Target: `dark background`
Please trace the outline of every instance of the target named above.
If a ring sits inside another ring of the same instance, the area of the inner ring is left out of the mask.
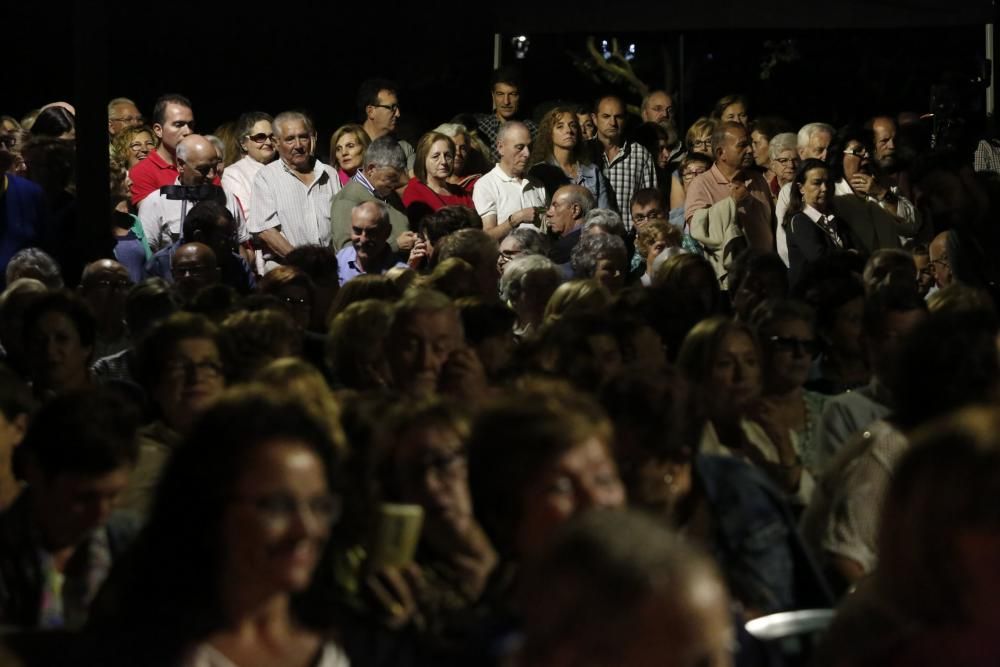
[[[982,75],[985,57],[983,20],[993,14],[990,2],[915,2],[879,2],[827,4],[828,15],[781,11],[782,2],[720,5],[717,13],[682,15],[667,6],[650,11],[651,3],[522,3],[495,16],[444,3],[425,3],[405,11],[395,4],[335,4],[311,1],[259,5],[183,1],[124,6],[98,2],[66,6],[14,3],[4,9],[6,41],[0,112],[18,116],[56,98],[79,102],[81,86],[97,100],[122,95],[134,98],[147,116],[157,95],[174,90],[192,98],[200,131],[205,132],[247,110],[308,109],[314,116],[321,134],[321,155],[334,128],[355,118],[354,97],[360,80],[377,74],[398,80],[403,114],[401,134],[412,137],[460,112],[489,111],[494,31],[503,30],[503,63],[521,65],[525,80],[522,108],[536,109],[556,99],[585,102],[612,86],[595,81],[573,64],[571,52],[584,57],[587,34],[636,45],[635,71],[654,88],[664,84],[668,59],[683,102],[681,127],[707,113],[720,95],[740,91],[751,100],[751,115],[779,114],[796,125],[820,119],[837,125],[883,111],[928,111],[932,83],[953,79],[965,113],[981,124],[985,89],[971,82]],[[797,57],[775,65],[763,79],[762,64],[782,41],[791,46]],[[509,39],[524,27],[531,44],[526,59],[515,61]],[[631,105],[640,100],[621,87]]]

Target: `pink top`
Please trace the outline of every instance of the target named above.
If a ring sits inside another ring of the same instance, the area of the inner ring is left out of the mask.
[[[337,173],[341,186],[346,185],[348,181],[352,179],[353,175],[349,175],[342,169],[338,165],[337,169]]]

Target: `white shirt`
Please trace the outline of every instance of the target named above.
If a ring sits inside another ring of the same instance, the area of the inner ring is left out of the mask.
[[[250,233],[258,233],[277,227],[293,247],[308,245],[329,245],[331,238],[331,204],[334,197],[341,188],[335,169],[316,159],[313,171],[314,181],[307,187],[282,160],[278,159],[259,170],[254,180],[251,195],[250,217],[246,223]]]
[[[235,196],[243,211],[244,217],[248,220],[251,201],[252,186],[255,176],[265,165],[247,155],[242,159],[225,168],[221,181],[224,188]]]
[[[194,651],[183,661],[181,667],[239,667],[209,643],[203,642],[195,647]],[[312,664],[316,667],[349,667],[350,663],[348,658],[340,648],[331,642],[327,642],[323,646],[318,660]]]
[[[498,224],[503,223],[514,213],[524,208],[545,206],[546,193],[543,185],[537,181],[527,177],[518,180],[506,174],[498,164],[476,182],[473,192],[473,200],[477,212],[480,216],[495,215]]]
[[[142,224],[143,230],[150,247],[154,252],[171,244],[181,236],[184,217],[198,202],[175,199],[168,199],[160,190],[150,192],[139,204],[138,215]],[[223,187],[226,198],[226,207],[233,215],[237,224],[237,238],[241,244],[249,239],[246,222],[241,208],[231,193]],[[180,180],[176,179],[174,184],[179,186]]]

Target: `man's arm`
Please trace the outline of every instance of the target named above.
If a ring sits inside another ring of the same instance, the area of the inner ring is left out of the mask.
[[[141,201],[138,210],[138,216],[142,225],[143,231],[151,250],[155,252],[164,246],[161,236],[162,220],[162,210],[160,204],[160,199],[158,195],[156,196],[148,196]]]
[[[287,239],[280,231],[280,226],[261,231],[258,236],[271,250],[275,254],[283,258],[294,249]]]

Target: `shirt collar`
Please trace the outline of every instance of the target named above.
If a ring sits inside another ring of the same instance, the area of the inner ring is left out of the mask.
[[[364,187],[368,192],[374,196],[374,188],[373,186],[364,175],[362,169],[359,168],[354,175],[353,179]]]
[[[827,214],[823,214],[821,213],[810,205],[805,205],[803,211],[813,222],[818,222],[822,218],[830,222],[834,217],[833,213]]]

